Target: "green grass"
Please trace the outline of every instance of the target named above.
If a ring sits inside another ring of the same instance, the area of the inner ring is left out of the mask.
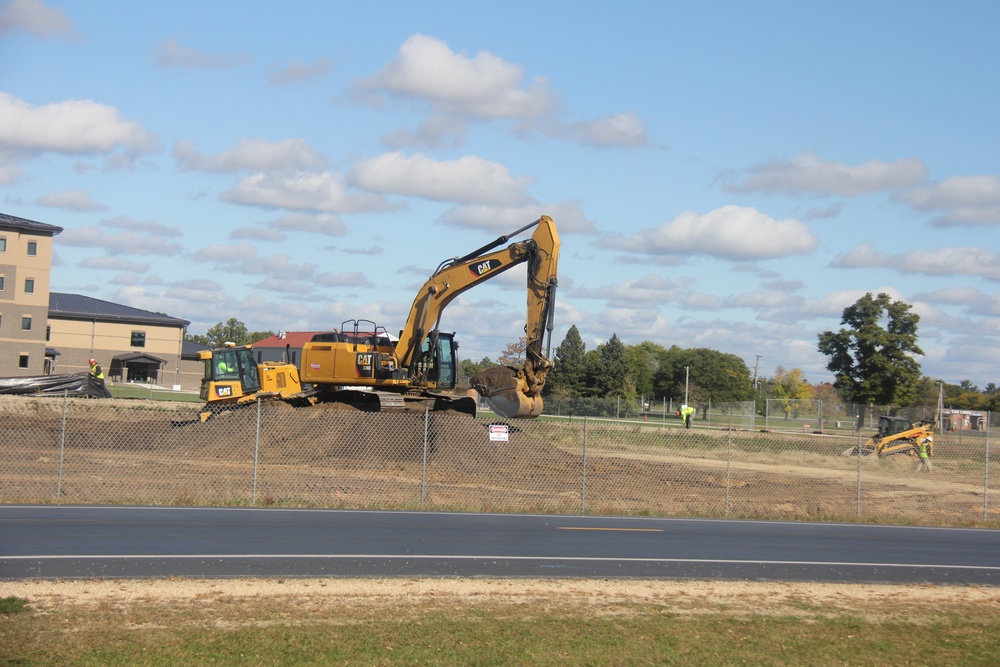
[[[373,605],[337,597],[303,608],[282,605],[282,599],[234,599],[221,593],[214,597],[201,596],[173,606],[138,598],[133,603],[107,602],[87,606],[55,605],[37,613],[0,616],[0,665],[543,665],[964,665],[994,665],[1000,652],[1000,610],[989,604],[945,604],[929,602],[892,609],[887,601],[829,605],[806,601],[758,611],[754,599],[730,609],[705,599],[693,605],[684,601],[602,603],[594,600],[551,604],[538,600],[502,603],[486,601]]]
[[[29,608],[28,601],[14,596],[7,596],[9,597],[0,598],[0,616],[11,615],[26,612]]]

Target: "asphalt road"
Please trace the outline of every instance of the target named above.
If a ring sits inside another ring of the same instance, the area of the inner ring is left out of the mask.
[[[41,506],[0,505],[0,579],[219,577],[340,577],[375,576],[694,578],[700,579],[963,584],[1000,585],[1000,530],[806,523],[549,515],[468,514],[419,512],[232,508]]]

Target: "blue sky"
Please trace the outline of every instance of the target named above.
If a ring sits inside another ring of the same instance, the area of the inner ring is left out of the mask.
[[[421,2],[159,2],[0,0],[0,211],[65,228],[56,238],[51,290],[83,294],[188,319],[195,334],[234,316],[254,330],[322,330],[362,317],[398,330],[418,288],[443,259],[462,255],[547,213],[555,219],[562,241],[554,343],[575,323],[590,350],[615,334],[625,342],[711,348],[738,355],[764,375],[799,367],[811,383],[832,380],[816,347],[818,332],[839,328],[843,309],[867,292],[887,292],[919,313],[923,373],[950,382],[1000,382],[1000,165],[999,3],[991,2]],[[495,357],[521,334],[524,317],[524,270],[514,270],[466,293],[446,310],[442,328],[458,332],[465,358]]]

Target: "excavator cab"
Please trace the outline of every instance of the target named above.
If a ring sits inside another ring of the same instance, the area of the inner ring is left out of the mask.
[[[434,331],[423,343],[418,364],[421,367],[419,373],[425,377],[427,382],[434,383],[438,390],[451,390],[455,388],[457,373],[457,356],[458,342],[454,339],[455,334]]]

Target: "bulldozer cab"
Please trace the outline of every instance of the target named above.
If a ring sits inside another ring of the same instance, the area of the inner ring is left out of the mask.
[[[879,419],[878,434],[882,439],[896,434],[911,430],[914,427],[912,421],[903,417],[881,416]]]
[[[261,389],[260,377],[257,365],[254,361],[251,348],[245,346],[224,348],[199,353],[199,357],[204,361],[205,366],[201,389],[201,398],[206,401],[236,398],[257,392]]]

